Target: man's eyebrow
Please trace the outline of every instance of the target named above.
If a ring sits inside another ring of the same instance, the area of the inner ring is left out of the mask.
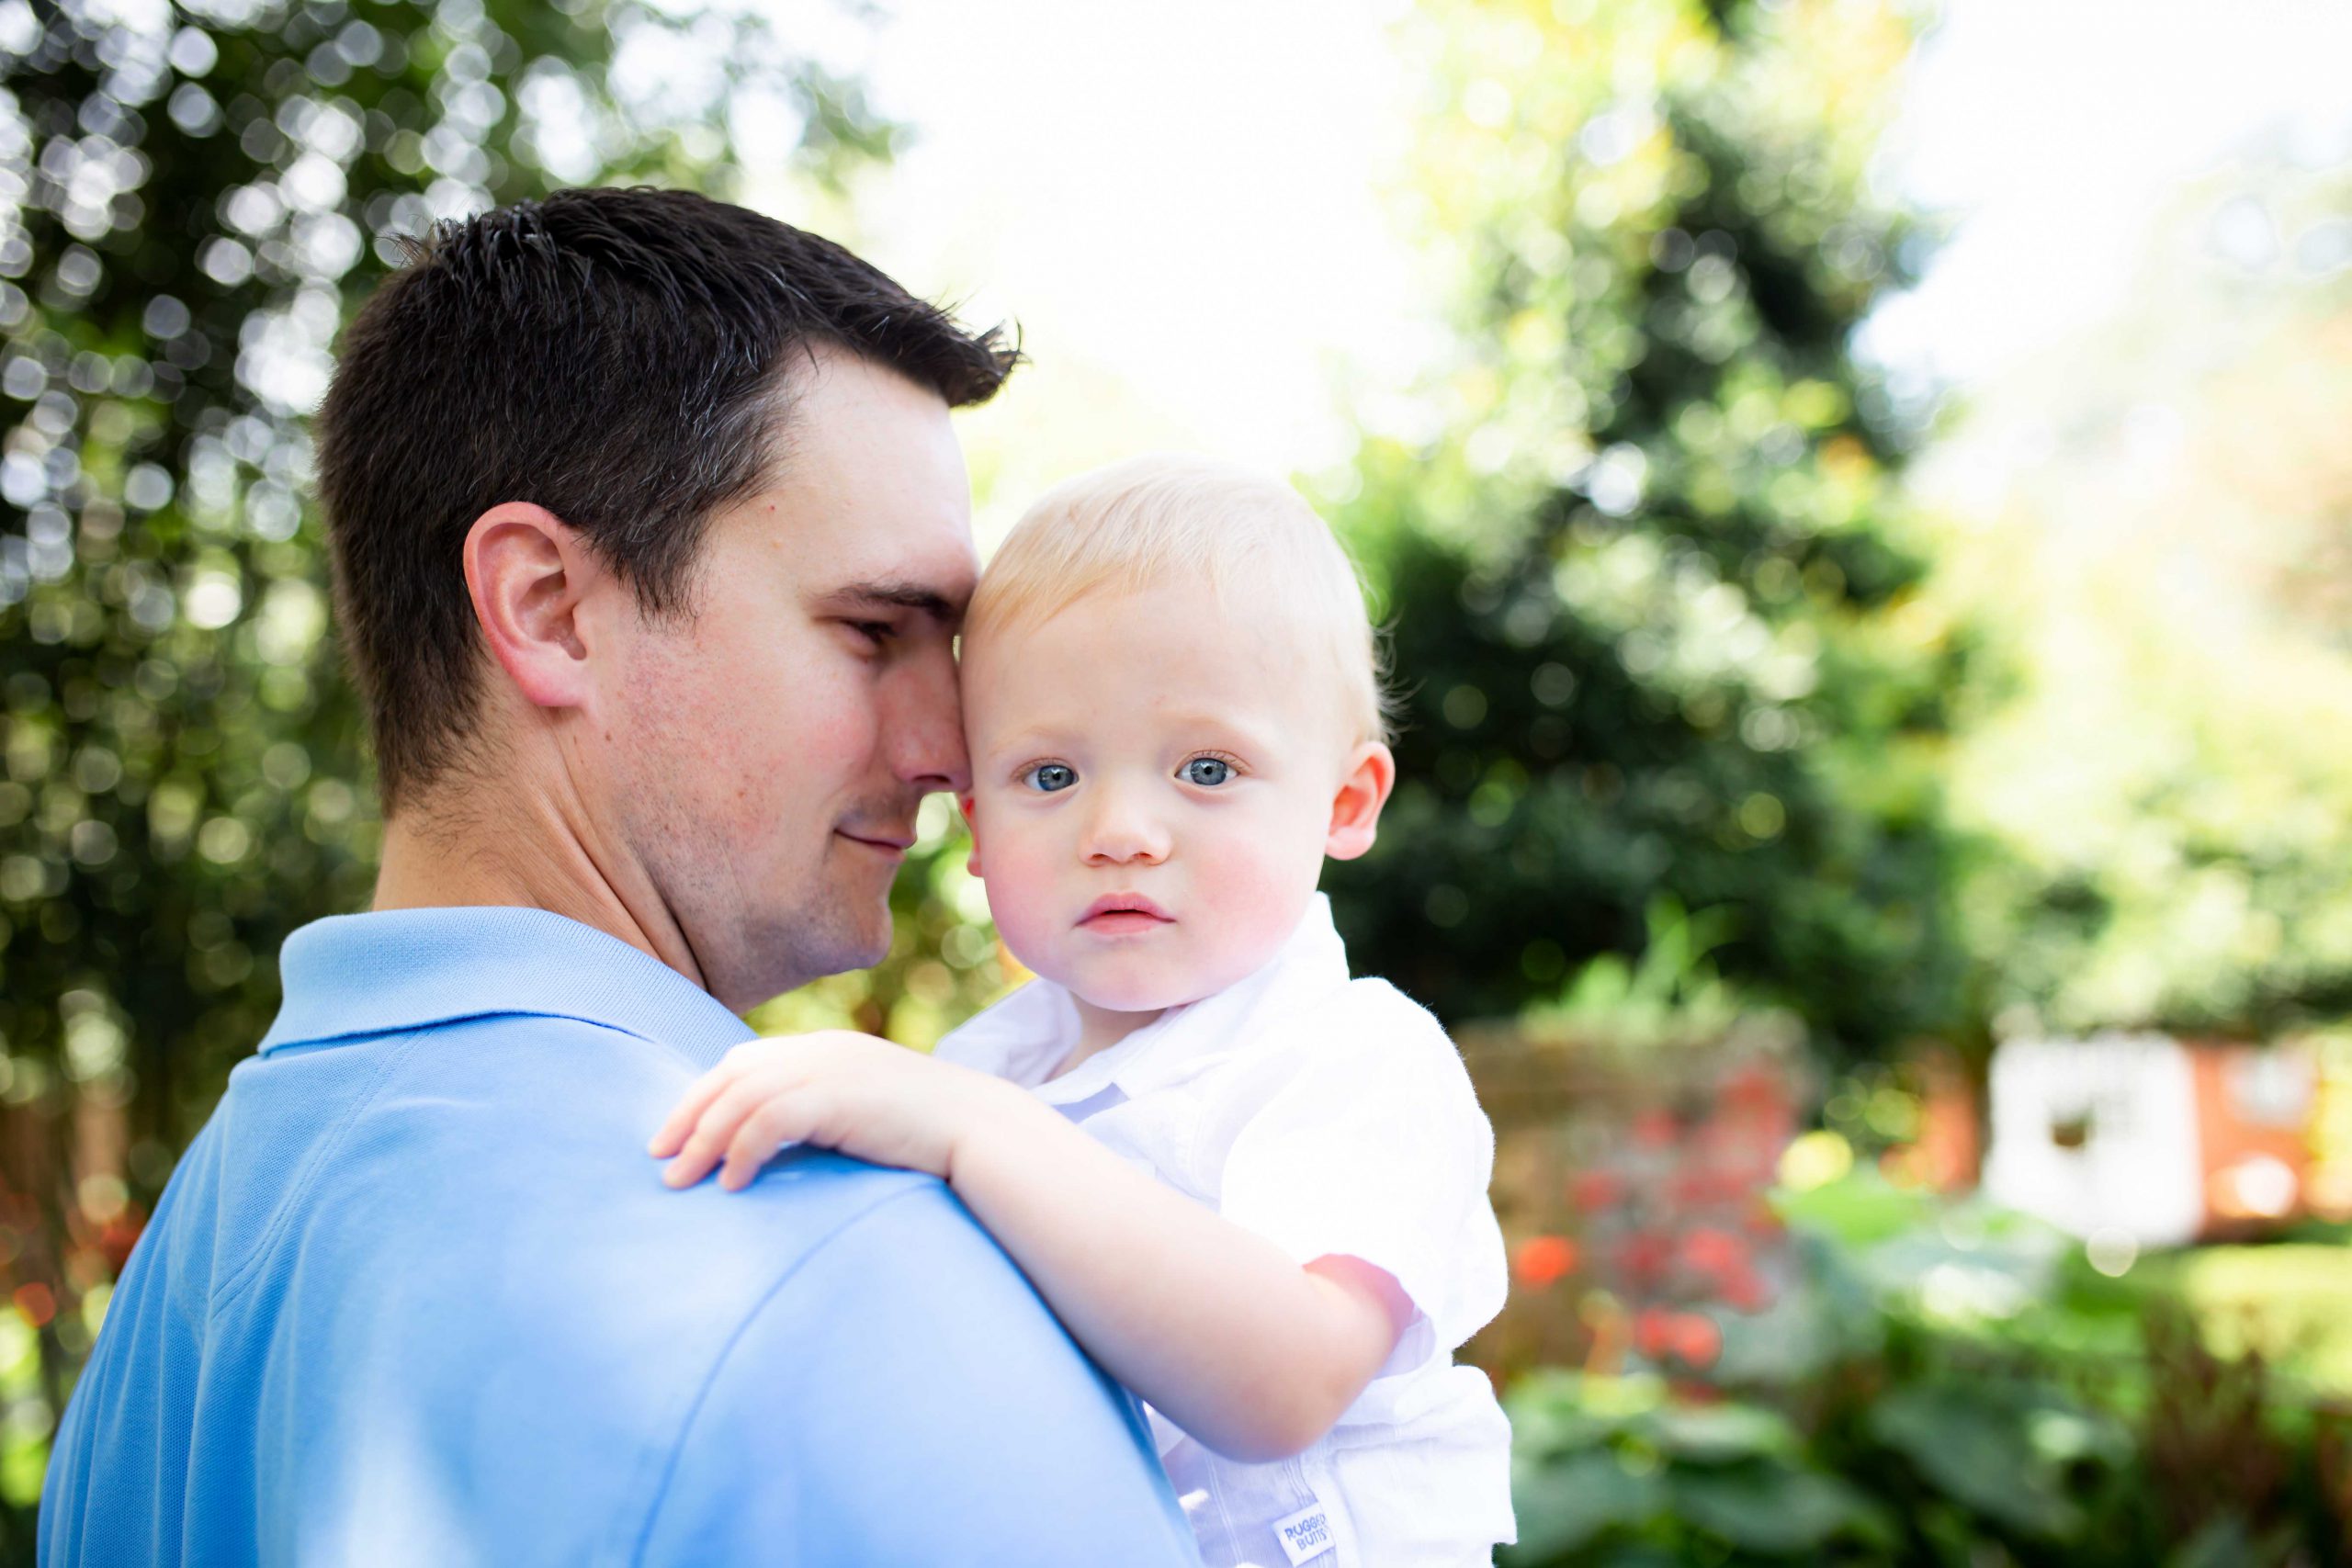
[[[951,598],[931,585],[905,580],[882,580],[844,585],[824,593],[825,602],[839,605],[857,604],[884,605],[914,611],[949,626],[960,622],[965,607],[963,600]]]

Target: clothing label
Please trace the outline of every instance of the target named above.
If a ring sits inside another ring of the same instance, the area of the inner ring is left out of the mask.
[[[1319,1502],[1275,1522],[1274,1529],[1292,1568],[1296,1568],[1333,1550],[1337,1543],[1329,1524],[1329,1510]]]

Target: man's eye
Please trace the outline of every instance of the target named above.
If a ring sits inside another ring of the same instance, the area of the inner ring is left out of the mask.
[[[1075,770],[1066,764],[1048,762],[1035,765],[1024,773],[1023,779],[1033,788],[1041,793],[1056,793],[1071,787],[1077,781]]]
[[[850,621],[845,623],[851,629],[865,638],[877,649],[888,645],[896,635],[896,627],[888,622],[865,621]]]
[[[1183,765],[1180,774],[1189,783],[1204,787],[1215,787],[1228,782],[1232,775],[1232,767],[1223,760],[1212,757],[1200,757],[1193,759]]]

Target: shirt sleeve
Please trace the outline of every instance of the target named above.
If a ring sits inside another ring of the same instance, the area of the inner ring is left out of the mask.
[[[1217,1207],[1222,1216],[1272,1240],[1302,1264],[1328,1256],[1354,1257],[1388,1273],[1411,1300],[1418,1314],[1383,1373],[1405,1370],[1433,1350],[1451,1351],[1500,1310],[1508,1282],[1502,1242],[1487,1194],[1493,1163],[1493,1134],[1453,1043],[1430,1014],[1384,981],[1358,980],[1348,985],[1337,1005],[1292,1022],[1307,1036],[1284,1043],[1286,1076],[1241,1122],[1224,1162]]]
[[[691,1419],[637,1559],[640,1562],[823,1563],[831,1568],[930,1562],[1099,1568],[1110,1542],[1123,1564],[1197,1565],[1193,1536],[1163,1477],[1136,1404],[1086,1359],[1015,1269],[944,1187],[924,1186],[876,1207],[831,1240],[772,1294],[730,1346]]]

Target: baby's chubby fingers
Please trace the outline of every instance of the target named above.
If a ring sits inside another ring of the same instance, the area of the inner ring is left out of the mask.
[[[718,1183],[723,1190],[737,1191],[749,1184],[783,1145],[803,1139],[811,1124],[805,1091],[786,1091],[766,1099],[741,1121],[729,1140]]]
[[[648,1144],[648,1152],[653,1157],[667,1158],[680,1150],[688,1134],[707,1108],[727,1089],[747,1074],[783,1061],[784,1041],[763,1038],[747,1041],[729,1049],[718,1064],[695,1080]]]
[[[678,1153],[704,1112],[731,1083],[735,1076],[724,1063],[703,1075],[693,1083],[650,1141],[647,1152],[655,1158],[666,1158]]]
[[[731,1127],[715,1124],[711,1113],[707,1112],[662,1170],[662,1181],[673,1189],[689,1188],[701,1180],[718,1163],[731,1134]]]
[[[769,1100],[784,1091],[793,1079],[791,1075],[772,1065],[761,1070],[736,1073],[704,1107],[662,1177],[673,1189],[693,1186],[718,1166],[742,1127]]]

